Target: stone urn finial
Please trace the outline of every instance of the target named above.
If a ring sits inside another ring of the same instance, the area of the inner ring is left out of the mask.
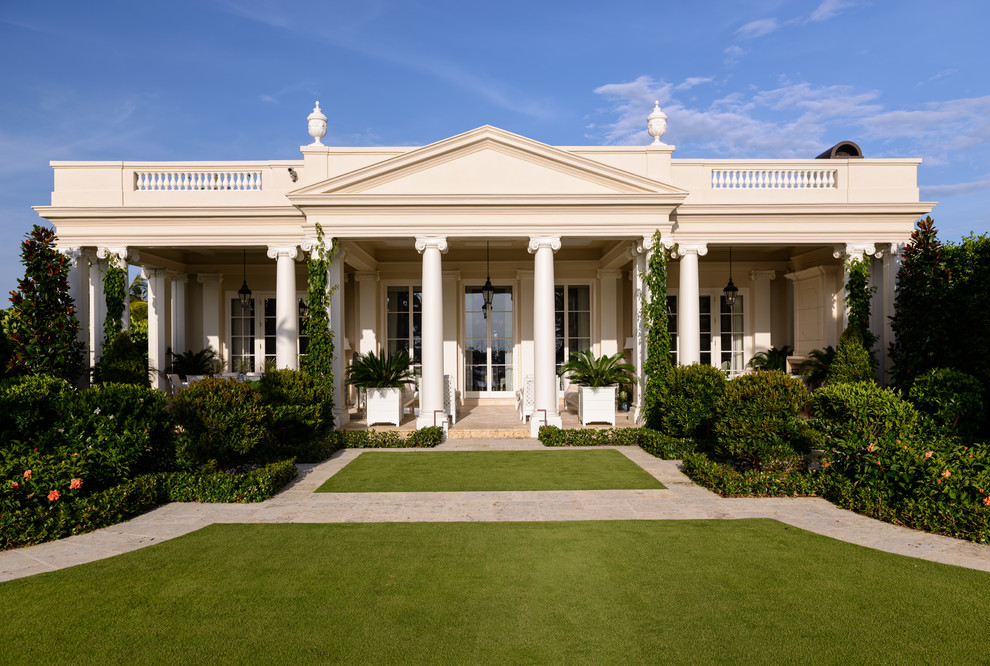
[[[315,139],[311,145],[318,146],[322,146],[321,139],[326,135],[327,129],[327,117],[322,113],[317,100],[313,112],[307,117],[309,134]]]
[[[660,140],[666,131],[667,123],[667,117],[660,108],[657,100],[653,111],[648,117],[648,132],[654,139],[651,145],[664,145]]]

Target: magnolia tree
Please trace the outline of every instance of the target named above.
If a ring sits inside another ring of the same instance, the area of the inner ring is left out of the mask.
[[[74,381],[83,373],[83,345],[78,339],[79,323],[76,317],[75,305],[68,288],[69,259],[55,249],[55,232],[35,224],[22,243],[21,262],[25,267],[25,278],[18,280],[18,289],[11,293],[11,307],[4,319],[4,327],[12,349],[7,369],[16,374],[47,374]]]

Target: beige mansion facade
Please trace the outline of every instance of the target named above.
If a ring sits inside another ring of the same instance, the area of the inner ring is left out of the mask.
[[[299,335],[307,282],[305,254],[314,250],[317,223],[339,248],[328,279],[336,288],[330,312],[337,343],[337,392],[344,396],[344,361],[357,351],[409,349],[420,371],[420,425],[432,424],[443,409],[444,376],[455,386],[460,400],[508,403],[525,383],[535,390],[534,423],[559,423],[557,366],[572,352],[621,353],[641,368],[645,337],[639,319],[643,272],[650,252],[668,252],[669,312],[678,363],[710,363],[737,375],[756,352],[790,344],[798,361],[814,349],[836,344],[844,323],[843,258],[850,255],[870,257],[877,291],[872,310],[884,370],[898,250],[933,204],[919,201],[916,159],[865,159],[851,143],[822,159],[673,159],[674,147],[660,142],[666,119],[657,107],[649,118],[652,145],[554,147],[488,125],[423,147],[324,147],[326,119],[317,107],[308,119],[313,141],[298,160],[237,162],[52,162],[55,182],[51,205],[35,209],[56,227],[60,249],[74,259],[71,281],[92,363],[99,357],[103,316],[102,273],[109,260],[141,265],[149,286],[149,357],[155,367],[167,367],[166,352],[215,348],[231,371],[261,371],[269,364],[295,368],[306,341]],[[730,275],[740,294],[730,309],[721,293],[729,279]],[[484,307],[482,288],[488,278],[495,290],[490,309]],[[243,308],[237,292],[246,282],[252,293]],[[665,247],[650,246],[659,228]],[[338,425],[348,413],[339,407]]]

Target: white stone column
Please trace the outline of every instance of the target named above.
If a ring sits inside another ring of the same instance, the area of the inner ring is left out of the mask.
[[[88,291],[88,265],[85,253],[79,247],[57,248],[68,260],[67,284],[70,297],[72,301],[73,312],[79,323],[77,334],[77,341],[81,342],[84,350],[83,356],[84,372],[77,382],[78,388],[85,388],[89,384],[88,367],[89,355],[86,350],[89,343],[88,326],[89,328],[88,313],[89,296]]]
[[[357,305],[359,330],[360,336],[356,346],[357,351],[362,354],[367,354],[377,350],[377,317],[379,301],[378,290],[380,275],[377,271],[357,272],[354,276],[358,290],[358,301]]]
[[[88,298],[89,312],[88,331],[89,365],[91,369],[102,357],[104,332],[103,331],[106,315],[106,307],[103,278],[106,264],[95,252],[91,255],[87,254],[89,262]]]
[[[520,337],[520,385],[516,388],[523,388],[526,376],[533,375],[535,371],[534,360],[534,348],[533,317],[534,309],[530,300],[534,292],[533,286],[534,274],[532,270],[521,270],[516,271],[516,278],[518,282],[516,313],[518,313]]]
[[[126,246],[99,246],[97,250],[97,258],[105,260],[104,273],[107,266],[116,265],[124,271],[124,296],[122,309],[120,314],[121,324],[121,329],[125,331],[129,330],[130,317],[129,308],[129,282],[128,259],[137,262],[140,258],[136,251],[129,251]],[[103,317],[104,322],[107,314],[104,294]],[[102,335],[102,322],[101,324],[101,337]],[[100,355],[102,356],[102,349]]]
[[[883,282],[881,287],[883,302],[883,317],[884,325],[882,331],[881,349],[882,359],[880,366],[882,372],[884,385],[890,382],[892,368],[892,360],[889,355],[890,346],[894,341],[894,335],[892,327],[892,318],[895,313],[895,299],[898,276],[902,262],[901,255],[908,243],[892,243],[889,251],[883,256]]]
[[[870,256],[874,256],[878,258],[882,256],[882,252],[878,252],[874,243],[850,243],[843,246],[834,247],[833,256],[843,261],[842,284],[838,286],[841,291],[841,297],[839,300],[841,304],[841,318],[843,331],[848,325],[848,305],[846,301],[846,285],[849,279],[849,272],[845,263],[851,259],[862,260]]]
[[[185,335],[185,291],[188,275],[184,273],[177,273],[171,279],[171,297],[172,301],[171,308],[171,330],[172,350],[174,354],[181,354],[187,351]]]
[[[644,366],[646,339],[645,323],[643,317],[643,278],[647,265],[646,248],[633,243],[628,251],[633,261],[633,267],[630,273],[630,279],[632,283],[632,296],[633,336],[634,340],[633,351],[633,363],[637,380],[633,387],[633,416],[636,423],[640,422],[642,413],[645,382]]]
[[[752,305],[754,316],[754,354],[769,350],[772,346],[771,331],[772,327],[770,281],[775,279],[777,273],[773,270],[753,270],[750,274],[750,279],[754,283]]]
[[[695,364],[700,362],[700,323],[699,300],[700,296],[699,279],[699,257],[707,254],[707,244],[679,244],[677,252],[681,259],[679,267],[679,285],[677,318],[678,348],[679,365]]]
[[[338,247],[332,262],[329,263],[327,284],[330,291],[329,324],[334,338],[334,353],[332,361],[332,370],[334,377],[334,418],[335,426],[339,428],[346,424],[349,419],[346,403],[346,364],[344,344],[344,288],[345,282],[344,265],[347,254],[343,248]]]
[[[601,355],[612,356],[619,352],[621,347],[619,337],[618,306],[619,302],[618,281],[622,274],[618,270],[603,269],[596,271],[600,284],[599,315],[600,329]]]
[[[531,436],[536,437],[540,426],[545,424],[560,427],[561,423],[558,407],[555,349],[554,253],[561,248],[560,237],[530,237],[528,251],[534,255],[534,291],[533,302],[535,407],[531,420]]]
[[[443,276],[441,255],[447,251],[448,245],[445,237],[417,237],[415,247],[422,256],[422,348],[421,356],[422,370],[420,393],[420,413],[417,423],[417,428],[439,425],[445,421],[443,394]]]
[[[167,364],[165,338],[166,329],[165,304],[165,268],[142,268],[142,275],[147,282],[148,324],[148,357],[149,365],[154,372],[151,377],[152,387],[165,391],[166,385],[164,378],[156,371],[164,370]]]
[[[456,383],[457,379],[458,359],[457,329],[458,311],[458,291],[457,287],[460,277],[460,271],[443,271],[444,322],[443,320],[444,340],[443,346],[444,350],[443,375],[450,375],[452,381]]]
[[[202,348],[211,348],[216,352],[219,359],[221,351],[220,339],[222,303],[220,297],[220,285],[223,277],[221,273],[197,273],[197,280],[202,286]]]
[[[297,246],[268,246],[267,257],[277,260],[276,271],[276,368],[281,369],[290,369],[294,370],[298,368],[298,307],[296,293],[295,259],[300,255]]]

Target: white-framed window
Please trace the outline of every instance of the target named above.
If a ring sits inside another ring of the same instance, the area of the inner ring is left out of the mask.
[[[731,376],[742,374],[746,368],[746,354],[748,289],[740,289],[732,309],[728,308],[721,290],[702,290],[699,296],[700,362],[724,370]],[[668,330],[670,334],[672,360],[678,363],[677,319],[678,305],[678,295],[675,289],[668,293]]]
[[[387,353],[391,354],[401,350],[408,353],[412,361],[412,368],[418,373],[421,366],[422,336],[422,288],[417,285],[388,285],[386,289],[386,333],[385,340]]]
[[[264,372],[267,367],[274,364],[276,351],[276,299],[273,293],[254,293],[247,306],[242,306],[237,292],[227,292],[229,330],[227,367],[232,372]],[[306,328],[308,306],[305,292],[297,292],[298,314],[298,328],[297,353],[301,359],[305,354],[308,343]]]
[[[569,360],[571,354],[592,349],[592,290],[590,284],[565,284],[556,286],[554,291],[555,307],[555,323],[556,367],[559,375],[560,367]]]

